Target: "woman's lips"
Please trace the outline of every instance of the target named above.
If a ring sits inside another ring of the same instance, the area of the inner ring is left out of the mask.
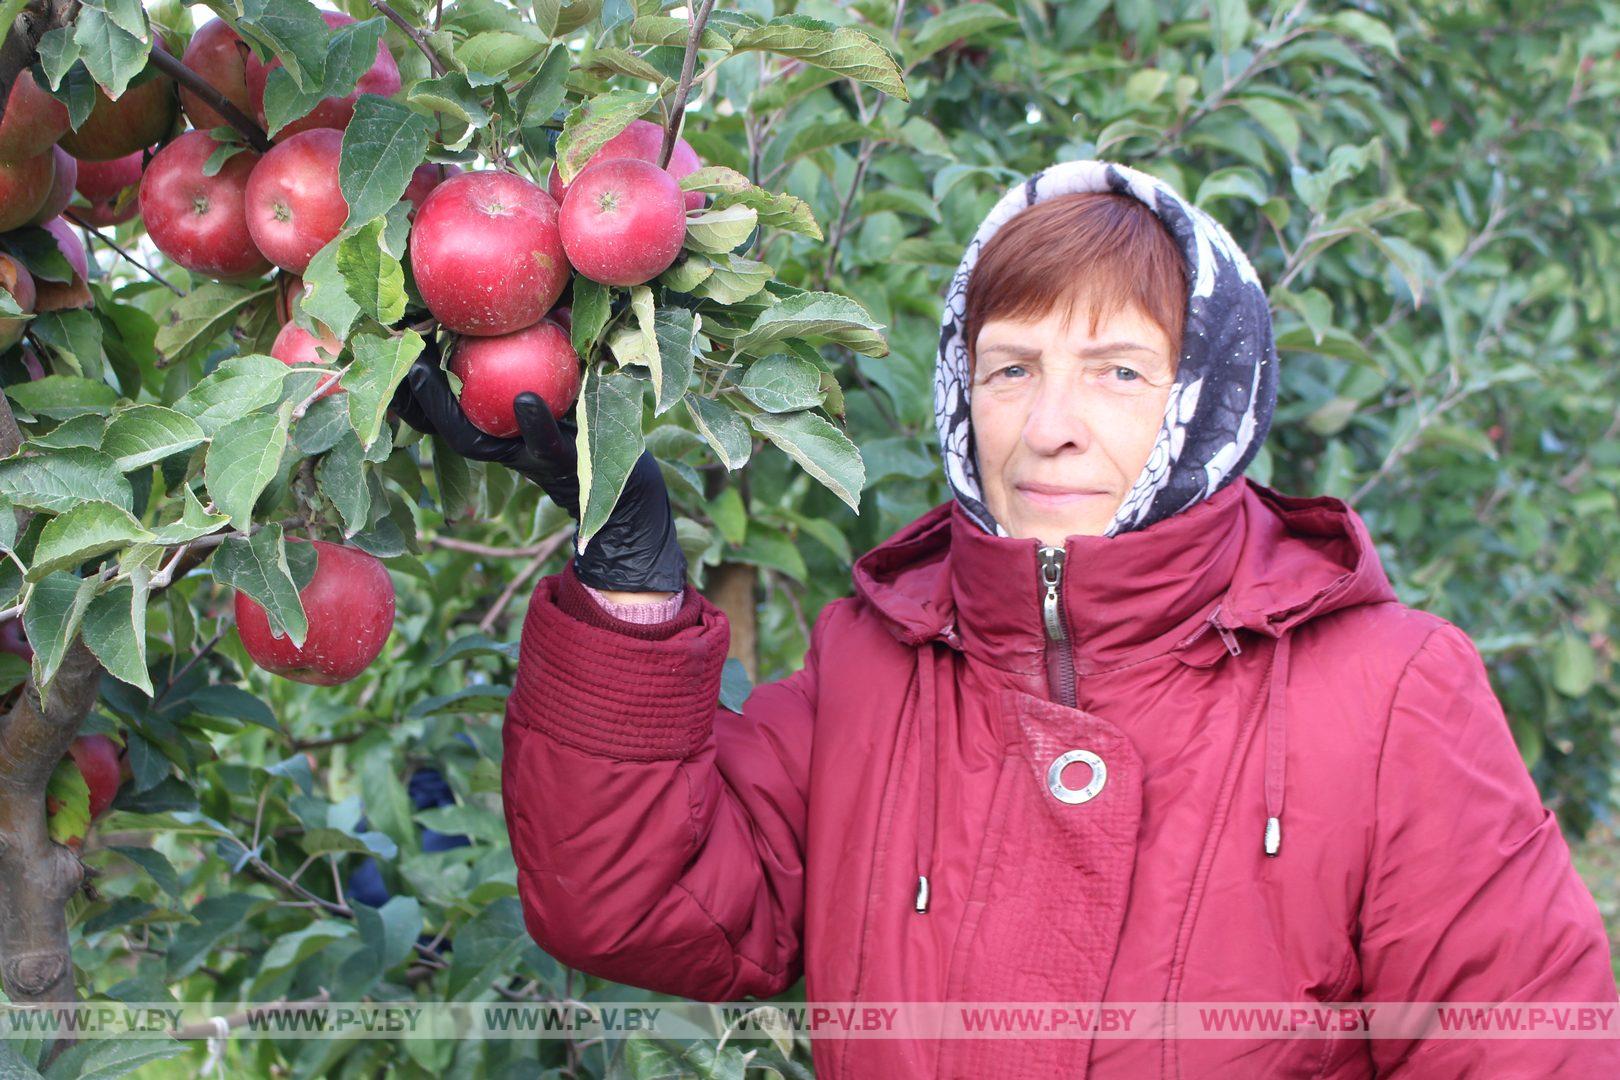
[[[1044,507],[1060,507],[1106,497],[1108,493],[1092,489],[1068,488],[1053,485],[1039,484],[1019,484],[1015,488],[1019,495],[1034,505]]]

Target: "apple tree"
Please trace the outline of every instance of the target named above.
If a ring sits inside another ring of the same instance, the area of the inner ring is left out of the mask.
[[[723,602],[752,624],[751,571],[793,559],[805,538],[847,557],[837,518],[859,508],[864,464],[842,421],[841,358],[887,354],[883,327],[859,302],[816,279],[830,221],[782,183],[788,169],[822,167],[844,132],[798,113],[810,93],[836,84],[871,101],[908,98],[889,34],[757,3],[676,7],[653,1],[358,3],[339,13],[299,0],[247,0],[192,7],[110,2],[6,4],[0,86],[0,379],[0,620],[6,716],[0,724],[0,983],[13,1002],[214,1000],[221,1002],[422,998],[556,1000],[586,995],[589,981],[540,953],[523,933],[498,799],[499,726],[525,590],[568,557],[574,524],[532,486],[460,457],[390,414],[396,386],[423,353],[441,357],[474,423],[507,434],[515,390],[538,389],[556,411],[575,409],[582,471],[580,544],[601,526],[644,447],[658,456],[678,504],[680,535],[700,586],[743,581]],[[416,1070],[440,1070],[458,1053],[513,1055],[506,1046],[243,1043],[241,1066],[323,1075],[403,1052]],[[186,1050],[184,1045],[0,1046],[14,1068],[108,1075]],[[793,491],[777,511],[740,521],[749,481]],[[751,653],[727,674],[728,701],[747,694]],[[577,1068],[582,1049],[551,1042],[537,1052]]]

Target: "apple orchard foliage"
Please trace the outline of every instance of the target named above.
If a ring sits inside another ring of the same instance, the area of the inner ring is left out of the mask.
[[[760,674],[792,670],[820,605],[847,591],[850,560],[944,497],[932,435],[930,382],[942,289],[974,227],[1007,183],[1061,157],[1117,157],[1164,176],[1228,223],[1272,289],[1285,387],[1258,480],[1354,499],[1406,599],[1460,622],[1480,641],[1525,753],[1569,829],[1606,811],[1617,757],[1610,729],[1620,461],[1610,373],[1620,301],[1609,101],[1620,84],[1612,4],[1321,5],[1163,0],[911,4],[751,1],[715,10],[701,38],[685,135],[698,161],[670,160],[689,207],[682,258],[652,282],[624,289],[573,278],[567,341],[585,361],[579,407],[585,534],[599,526],[643,445],[662,462],[696,582],[733,563],[758,573]],[[663,124],[691,33],[687,10],[649,0],[457,1],[393,5],[422,43],[359,2],[335,29],[305,0],[227,0],[210,8],[105,0],[42,41],[37,70],[68,110],[77,146],[140,132],[155,98],[169,140],[175,89],[148,62],[157,33],[176,57],[219,14],[250,43],[238,107],[283,139],[310,121],[344,123],[336,178],[343,218],[301,275],[215,281],[153,251],[132,184],[143,157],[81,163],[78,214],[176,289],[91,240],[90,305],[39,313],[0,368],[26,447],[0,466],[0,497],[34,514],[19,532],[0,514],[0,605],[22,609],[34,663],[0,653],[0,683],[50,682],[76,634],[109,672],[84,732],[122,739],[129,779],[82,849],[97,878],[70,906],[80,996],[151,1000],[358,999],[590,998],[613,988],[559,966],[523,932],[499,799],[500,723],[526,591],[567,557],[571,524],[534,486],[460,457],[387,418],[391,390],[434,332],[413,269],[412,176],[422,163],[509,169],[556,193],[637,119]],[[314,572],[309,535],[384,559],[398,594],[393,632],[372,667],[340,687],[289,683],[252,665],[232,624],[238,590],[298,641],[310,630],[299,594]],[[226,1068],[250,1075],[484,1074],[665,1075],[679,1049],[656,1044],[292,1042],[233,1044]],[[805,1075],[804,1044],[687,1052],[678,1068],[697,1075]],[[36,282],[72,287],[75,275],[45,232],[18,227],[0,241]],[[215,174],[252,162],[245,135],[222,124],[199,132]],[[443,772],[455,800],[423,809],[405,782],[428,764]],[[400,83],[333,107],[373,75],[382,43]],[[376,909],[349,895],[369,864],[392,896]],[[142,1042],[98,1076],[181,1050]],[[38,1061],[38,1046],[0,1042],[0,1063]],[[736,708],[749,681],[731,662],[722,698]],[[134,116],[97,122],[103,90]],[[327,370],[285,365],[278,337]],[[88,800],[65,768],[52,795]],[[114,1051],[86,1044],[58,1072]],[[201,1056],[149,1069],[190,1076]]]

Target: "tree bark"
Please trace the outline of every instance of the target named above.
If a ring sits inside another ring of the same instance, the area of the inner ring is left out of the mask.
[[[758,569],[750,564],[723,562],[708,570],[705,596],[726,614],[730,625],[730,641],[728,657],[741,660],[751,681],[757,681],[758,672],[757,625],[755,588],[758,580]]]

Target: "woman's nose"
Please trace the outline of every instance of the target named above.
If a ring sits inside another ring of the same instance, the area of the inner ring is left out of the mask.
[[[1046,455],[1058,453],[1071,446],[1082,454],[1089,448],[1092,438],[1091,428],[1086,419],[1087,404],[1083,392],[1066,379],[1043,379],[1033,398],[1024,429],[1024,440],[1031,450]]]

